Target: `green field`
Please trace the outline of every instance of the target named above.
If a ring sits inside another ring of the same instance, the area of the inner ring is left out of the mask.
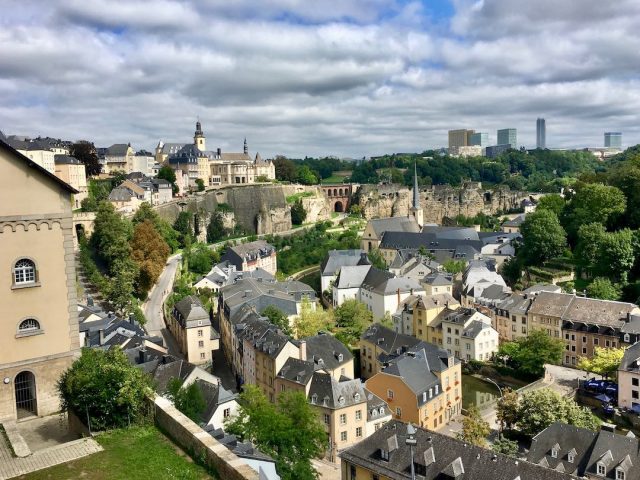
[[[107,432],[95,438],[105,450],[81,459],[18,477],[24,480],[62,480],[73,479],[96,480],[135,480],[140,479],[169,480],[173,479],[190,480],[199,480],[216,478],[208,473],[204,468],[196,464],[158,430],[154,427],[135,427]]]

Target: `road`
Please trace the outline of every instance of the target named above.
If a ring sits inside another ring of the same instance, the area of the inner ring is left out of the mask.
[[[163,337],[165,345],[171,354],[177,356],[181,357],[180,351],[175,340],[165,325],[162,311],[165,299],[172,289],[176,271],[181,262],[181,254],[170,257],[165,268],[161,274],[155,286],[153,287],[147,300],[143,306],[145,316],[147,320],[146,329],[149,335],[159,336]]]

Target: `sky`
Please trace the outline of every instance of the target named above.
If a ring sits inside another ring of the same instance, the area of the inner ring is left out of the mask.
[[[412,1],[390,0],[46,0],[2,0],[0,19],[0,130],[6,134],[41,135],[72,140],[87,139],[99,146],[130,142],[134,148],[152,150],[158,142],[190,142],[199,117],[210,149],[240,152],[246,136],[250,152],[269,157],[279,154],[295,157],[332,155],[357,158],[395,152],[416,152],[447,145],[447,129],[469,128],[489,133],[490,142],[495,144],[497,128],[518,128],[518,144],[534,148],[536,117],[546,118],[548,148],[602,146],[604,131],[622,131],[624,147],[640,143],[640,0],[561,0],[454,0]]]

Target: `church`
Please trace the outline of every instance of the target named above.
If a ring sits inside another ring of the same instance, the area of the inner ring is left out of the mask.
[[[206,139],[200,121],[197,121],[193,144],[165,143],[161,141],[157,145],[155,154],[157,163],[171,166],[181,176],[188,179],[188,187],[196,187],[196,180],[201,179],[206,186],[217,187],[250,184],[275,180],[275,167],[272,161],[263,159],[258,152],[253,158],[249,155],[247,141],[244,140],[243,152],[236,153],[228,152],[222,152],[221,148],[211,151],[206,149]]]

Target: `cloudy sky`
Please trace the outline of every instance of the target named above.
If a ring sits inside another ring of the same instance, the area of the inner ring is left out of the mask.
[[[614,4],[601,0],[426,0],[419,2],[392,0],[49,0],[45,1],[3,0],[0,21],[0,129],[6,134],[46,135],[73,140],[90,139],[100,146],[130,141],[135,148],[152,149],[159,140],[187,143],[193,134],[196,117],[201,119],[209,147],[238,152],[246,135],[251,151],[267,155],[357,156],[418,150],[446,145],[447,129],[470,128],[489,133],[491,142],[496,142],[496,128],[517,127],[519,144],[535,146],[535,117],[547,119],[547,142],[550,147],[602,146],[604,131],[623,131],[623,145],[640,144],[640,0],[616,0]]]

